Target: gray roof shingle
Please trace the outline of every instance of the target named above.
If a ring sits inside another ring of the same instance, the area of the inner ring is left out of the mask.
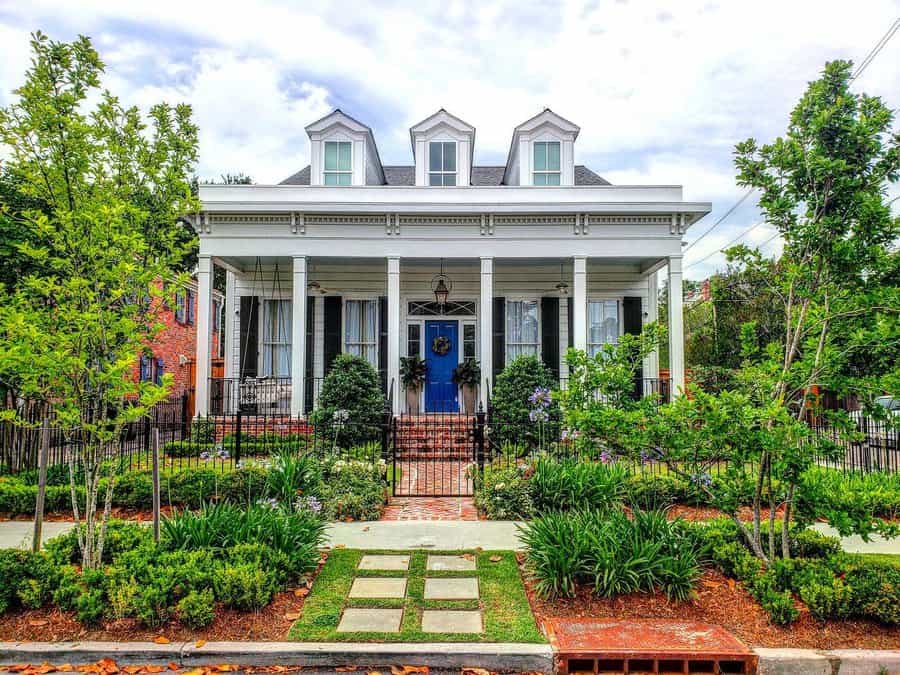
[[[477,186],[501,186],[505,168],[504,166],[472,166],[471,184]],[[387,185],[407,186],[415,186],[415,166],[383,166],[385,178]],[[574,176],[576,186],[611,185],[611,183],[583,165],[575,165]],[[283,185],[310,185],[310,166],[307,166],[279,183]]]

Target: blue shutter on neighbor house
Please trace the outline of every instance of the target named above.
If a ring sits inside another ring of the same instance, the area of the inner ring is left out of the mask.
[[[145,355],[140,357],[140,366],[139,381],[142,382],[150,381],[151,377],[151,362],[150,357]]]
[[[160,385],[162,384],[162,380],[164,373],[164,362],[162,358],[156,358],[156,368],[154,376],[154,380],[155,384]]]
[[[183,323],[185,322],[185,318],[184,305],[185,300],[184,295],[180,292],[176,292],[175,299],[175,308],[174,317],[176,322]]]
[[[187,299],[187,324],[193,324],[195,319],[195,301],[196,297],[194,293],[189,290],[186,295]]]

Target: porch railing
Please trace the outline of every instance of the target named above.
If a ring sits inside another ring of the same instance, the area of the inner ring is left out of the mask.
[[[648,397],[655,394],[659,403],[666,403],[671,401],[671,393],[672,389],[670,380],[666,378],[641,378],[639,386],[636,380],[635,393],[641,397]],[[569,385],[569,378],[559,378],[559,389],[567,389]]]

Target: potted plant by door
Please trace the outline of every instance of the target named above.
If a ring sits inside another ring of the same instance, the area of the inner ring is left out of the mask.
[[[463,406],[464,412],[468,414],[474,414],[477,389],[480,382],[481,374],[479,362],[473,358],[466,359],[455,368],[453,374],[453,380],[462,390]]]
[[[425,360],[415,356],[409,356],[400,358],[400,377],[401,383],[406,392],[406,396],[407,412],[414,414],[419,414],[419,401],[421,388],[426,378],[427,368]]]

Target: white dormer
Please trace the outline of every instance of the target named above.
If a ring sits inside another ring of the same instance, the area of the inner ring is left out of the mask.
[[[310,161],[310,185],[319,186],[379,185],[385,182],[382,167],[371,129],[337,109],[330,114],[307,126],[306,130],[311,142]]]
[[[539,114],[516,127],[514,131],[504,174],[503,184],[529,186],[574,186],[574,143],[580,131],[579,127],[547,108]]]
[[[470,184],[472,158],[474,147],[475,128],[441,108],[439,111],[414,126],[410,130],[410,137],[415,163],[415,185],[420,186],[466,186]]]

